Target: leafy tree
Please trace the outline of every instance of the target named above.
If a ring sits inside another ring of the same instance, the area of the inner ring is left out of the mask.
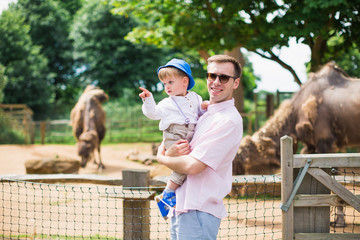
[[[4,103],[26,103],[35,113],[35,119],[43,118],[53,101],[54,92],[50,80],[52,76],[49,72],[47,59],[40,52],[40,47],[33,44],[29,34],[30,28],[21,13],[10,6],[10,10],[4,10],[0,16],[0,62],[5,68],[5,76],[9,79],[4,91]]]
[[[188,1],[154,0],[156,1],[148,0],[143,1],[137,0],[128,2],[120,0],[116,0],[114,4],[115,8],[114,12],[126,16],[130,14],[140,20],[143,24],[133,29],[133,31],[126,37],[134,42],[146,41],[161,46],[170,46],[176,48],[185,48],[197,50],[199,54],[205,61],[210,55],[210,53],[218,53],[226,50],[226,53],[235,57],[244,65],[244,58],[240,51],[241,41],[248,38],[245,28],[242,27],[243,23],[241,22],[242,16],[239,16],[235,10],[240,6],[246,6],[249,1],[194,1],[190,2]],[[236,105],[239,111],[243,112],[243,88],[241,84],[234,95]]]
[[[300,86],[301,82],[294,69],[276,54],[276,50],[283,46],[288,46],[289,38],[295,37],[297,41],[308,44],[312,52],[312,56],[310,65],[313,72],[322,64],[330,60],[324,56],[330,50],[327,45],[333,36],[340,36],[345,41],[335,47],[348,47],[350,43],[359,40],[359,0],[347,0],[343,1],[335,0],[306,1],[292,0],[278,1],[274,0],[214,1],[203,0],[185,1],[161,0],[114,0],[115,13],[134,16],[144,22],[133,30],[127,37],[135,41],[147,41],[161,46],[186,47],[194,49],[205,59],[213,52],[223,52],[235,56],[244,64],[244,59],[238,48],[243,47],[258,54],[263,57],[277,62],[294,76],[294,79]],[[238,103],[238,109],[242,109],[242,105]],[[241,88],[236,94],[241,95]]]
[[[15,6],[20,10],[25,19],[25,21],[30,27],[29,33],[34,44],[41,46],[40,51],[48,60],[48,68],[52,75],[51,83],[55,90],[53,109],[58,112],[65,112],[64,106],[69,105],[77,92],[73,90],[77,85],[77,81],[73,77],[75,73],[73,55],[73,43],[69,36],[72,17],[71,14],[74,14],[81,5],[81,0],[64,1],[50,0],[18,0]],[[52,115],[57,114],[53,112]]]
[[[283,9],[283,13],[279,14],[274,18],[273,23],[275,31],[286,39],[294,36],[298,41],[308,45],[311,50],[310,71],[317,71],[321,65],[338,57],[342,50],[353,47],[353,43],[359,42],[360,38],[360,18],[359,14],[360,8],[360,0],[346,0],[342,1],[336,0],[322,0],[314,1],[308,0],[304,1],[296,0],[285,0],[282,5]]]
[[[138,86],[144,86],[155,91],[155,87],[158,80],[156,70],[163,63],[166,56],[164,50],[159,49],[153,45],[143,44],[133,44],[123,38],[138,24],[133,19],[118,15],[113,15],[110,11],[112,6],[102,1],[94,0],[89,0],[78,13],[75,18],[72,32],[72,36],[76,52],[76,59],[80,64],[77,69],[81,70],[80,79],[83,84],[97,84],[113,97],[122,97],[124,88],[130,88],[138,92]]]

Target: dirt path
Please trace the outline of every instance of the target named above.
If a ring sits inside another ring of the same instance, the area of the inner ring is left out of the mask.
[[[38,157],[51,156],[60,156],[68,157],[80,160],[79,156],[77,154],[75,145],[0,145],[0,175],[15,174],[26,174],[25,163],[26,160]],[[113,177],[121,177],[121,171],[124,169],[148,169],[151,171],[156,171],[158,165],[147,166],[138,162],[125,159],[127,155],[130,151],[138,150],[140,154],[149,155],[151,154],[151,144],[147,143],[134,143],[132,144],[122,144],[106,145],[101,147],[101,154],[103,162],[106,168],[100,174]],[[85,168],[81,168],[79,174],[98,174],[97,165],[90,162]],[[166,171],[164,175],[167,175]]]

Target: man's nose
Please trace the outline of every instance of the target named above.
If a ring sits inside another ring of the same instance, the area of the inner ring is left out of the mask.
[[[220,85],[221,83],[219,76],[216,76],[216,79],[212,82],[215,84]]]

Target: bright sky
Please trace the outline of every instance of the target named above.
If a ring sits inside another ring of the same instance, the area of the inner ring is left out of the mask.
[[[298,91],[299,87],[297,83],[295,83],[291,74],[274,61],[267,60],[251,52],[249,59],[252,62],[255,74],[262,80],[257,83],[258,86],[256,91],[265,90],[271,92],[275,92],[278,90],[283,92],[288,91]],[[303,44],[297,44],[294,39],[289,42],[290,47],[285,47],[281,48],[279,57],[286,63],[293,67],[300,79],[302,83],[306,82],[307,78],[305,64],[306,61],[307,63],[310,59],[310,51],[309,47]],[[2,10],[7,8],[10,2],[14,2],[17,0],[0,0],[0,14]]]
[[[299,85],[295,82],[293,77],[290,72],[285,69],[275,62],[270,60],[265,59],[251,52],[249,59],[252,62],[255,74],[262,80],[257,83],[257,87],[256,91],[265,90],[271,92],[275,92],[278,90],[283,92],[288,91],[293,92],[299,90]],[[279,54],[280,52],[279,58],[294,69],[303,84],[307,81],[307,75],[306,70],[305,63],[309,61],[311,56],[311,52],[308,46],[304,44],[298,44],[293,38],[289,42],[290,47],[284,47],[280,49]]]
[[[16,1],[14,0],[0,0],[0,14],[2,10],[7,8],[9,3],[12,2]]]

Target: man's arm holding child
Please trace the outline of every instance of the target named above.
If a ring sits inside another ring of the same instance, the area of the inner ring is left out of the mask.
[[[206,169],[207,165],[189,155],[190,151],[190,146],[186,140],[179,140],[169,148],[166,152],[167,155],[165,157],[165,149],[162,143],[158,149],[157,158],[158,162],[166,166],[176,172],[189,175],[193,174],[197,174],[201,172]]]

